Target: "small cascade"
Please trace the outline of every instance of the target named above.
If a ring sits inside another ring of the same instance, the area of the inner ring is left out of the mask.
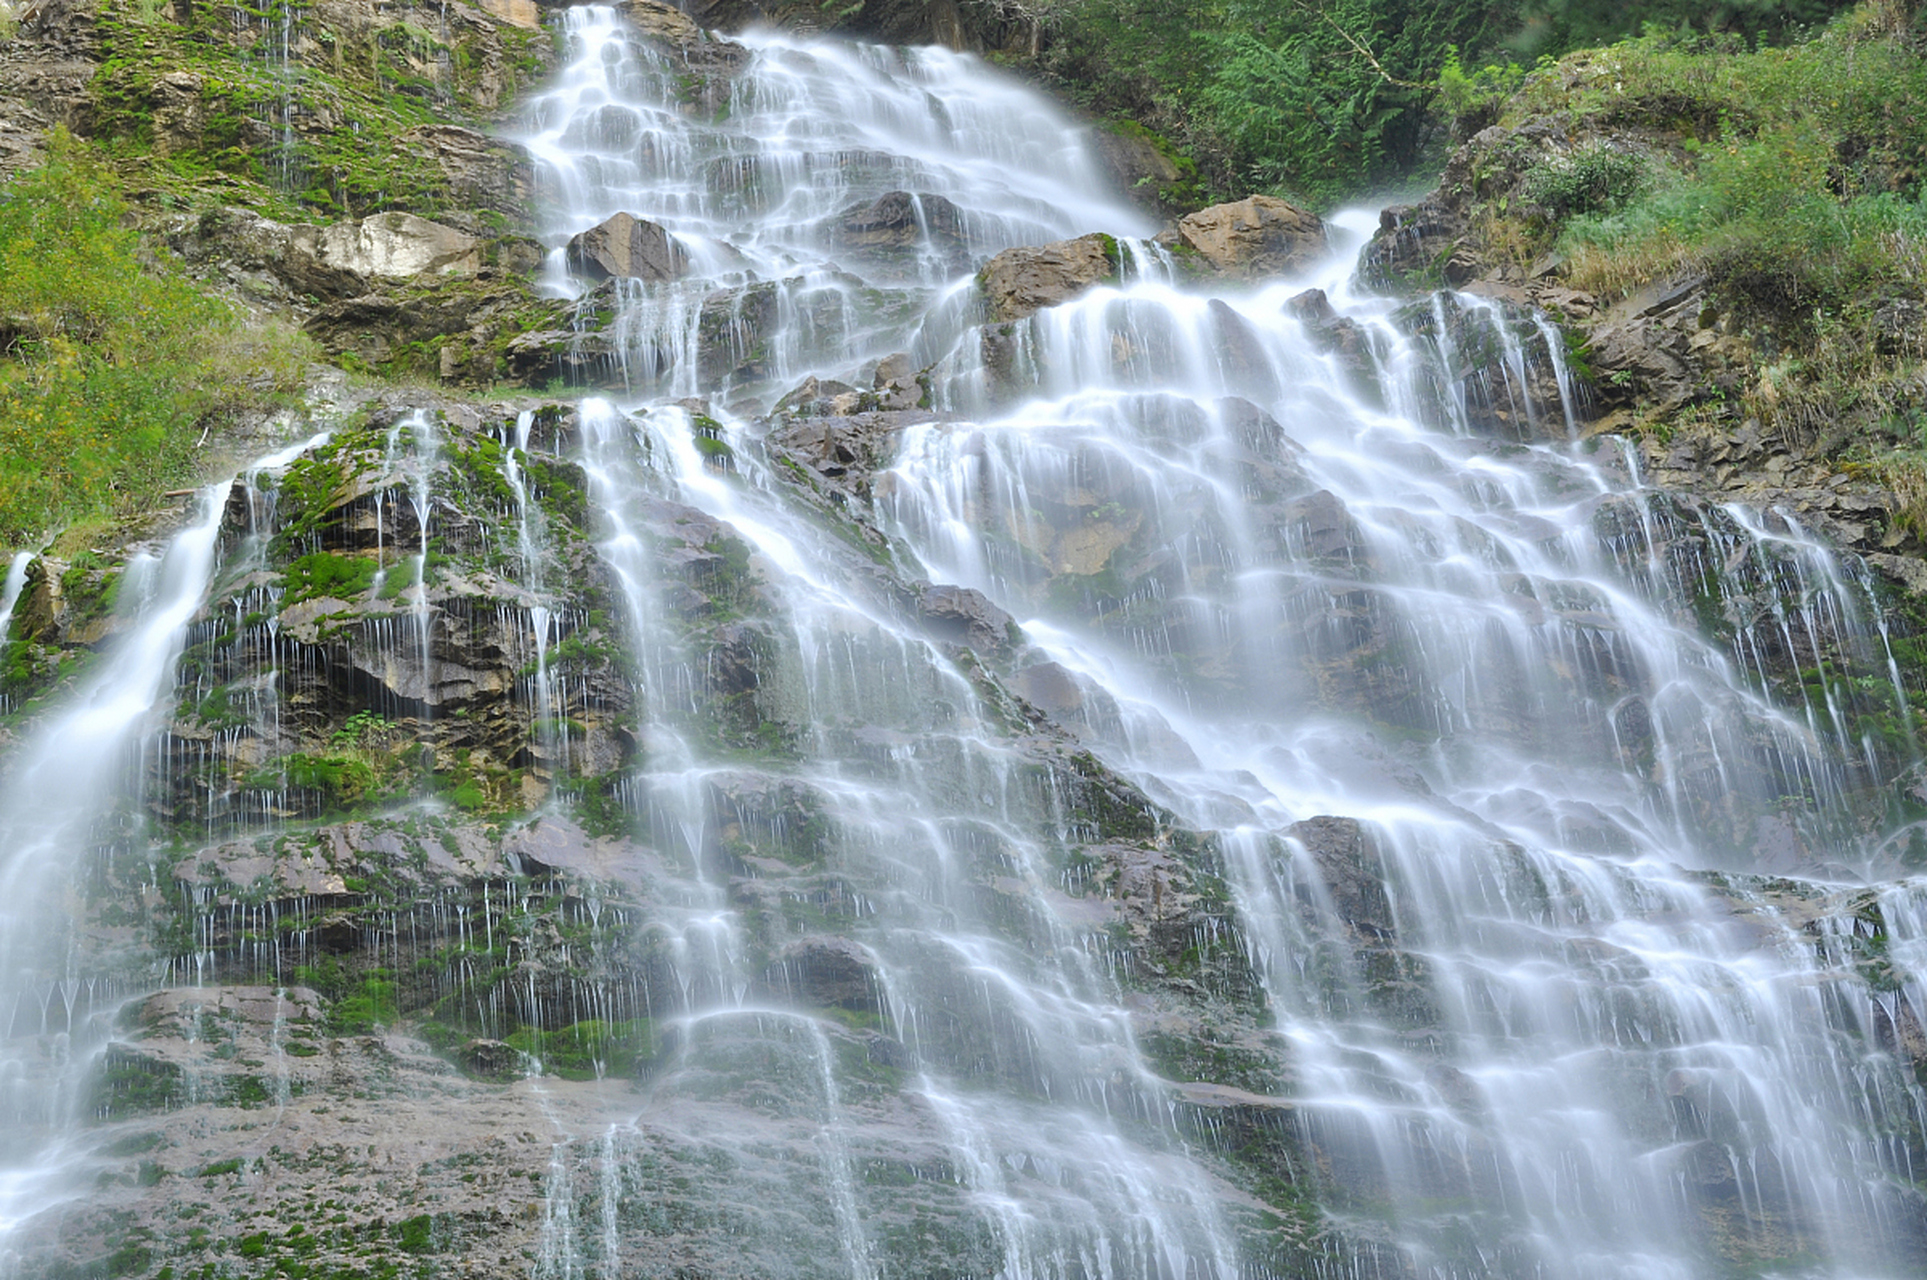
[[[27,580],[27,572],[36,556],[33,552],[21,551],[12,557],[4,580],[0,580],[0,653],[6,649],[13,613]],[[8,714],[12,709],[9,694],[0,689],[0,715]]]
[[[410,469],[409,501],[415,517],[418,549],[414,560],[411,614],[425,684],[434,682],[434,622],[429,593],[430,533],[433,500],[431,480],[436,464],[436,430],[432,415],[418,411],[396,425],[396,432],[408,432],[412,435],[413,459]]]
[[[130,840],[138,812],[128,801],[144,736],[153,730],[187,623],[201,605],[209,581],[227,485],[217,485],[199,495],[199,513],[159,553],[137,556],[126,569],[117,606],[126,612],[126,629],[67,711],[41,723],[0,787],[0,972],[0,1007],[12,1010],[0,1051],[4,1056],[6,1124],[0,1128],[0,1160],[24,1199],[5,1206],[7,1218],[23,1217],[70,1192],[81,1168],[44,1162],[61,1161],[98,1028],[77,996],[95,985],[96,976],[70,966],[84,962],[63,929],[68,914],[58,908],[99,858]],[[34,1178],[15,1184],[14,1174],[22,1168],[38,1170]]]
[[[567,776],[571,771],[572,734],[567,690],[551,663],[553,650],[565,631],[573,631],[572,620],[558,614],[547,584],[551,554],[543,512],[531,491],[528,469],[534,413],[527,410],[520,412],[501,440],[502,474],[515,500],[515,560],[519,585],[528,593],[527,629],[533,669],[528,676],[526,698],[530,706],[537,756],[552,775]]]
[[[575,1220],[576,1200],[573,1170],[569,1159],[571,1144],[565,1139],[554,1143],[544,1190],[543,1215],[537,1255],[531,1270],[532,1280],[586,1280],[587,1272],[580,1251]]]
[[[605,1134],[598,1157],[601,1239],[600,1269],[602,1280],[619,1280],[622,1275],[620,1209],[623,1193],[622,1161],[623,1154],[618,1145],[618,1129],[612,1124]]]
[[[839,1242],[852,1280],[875,1280],[877,1273],[871,1261],[855,1189],[855,1183],[842,1116],[842,1107],[834,1067],[832,1046],[821,1027],[812,1020],[809,1027],[820,1066],[825,1118],[819,1137]]]

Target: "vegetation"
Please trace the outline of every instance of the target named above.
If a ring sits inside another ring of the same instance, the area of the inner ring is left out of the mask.
[[[220,204],[247,204],[272,216],[353,215],[398,208],[428,214],[455,203],[446,175],[409,142],[410,130],[453,117],[488,101],[481,68],[493,55],[472,27],[441,35],[406,21],[380,27],[364,41],[310,21],[302,0],[269,0],[240,9],[217,6],[159,6],[148,0],[107,0],[96,22],[105,54],[92,86],[95,131],[124,163],[163,197],[202,201],[211,187],[221,189]],[[510,85],[540,70],[536,33],[507,25],[493,33]],[[168,116],[160,81],[184,71],[193,77],[194,111]],[[302,26],[316,53],[310,57],[282,45],[282,23],[291,19]]]
[[[294,384],[303,364],[304,344],[290,329],[250,323],[144,251],[139,235],[127,227],[127,208],[109,172],[79,142],[57,132],[46,164],[0,189],[0,547],[34,542],[57,523],[101,511],[135,507],[196,476],[200,444],[215,421],[267,401]]]
[[[1747,46],[1798,36],[1844,7],[1842,0],[1745,0],[1709,5],[1683,0],[1276,0],[1238,0],[1212,5],[1193,0],[1058,0],[1020,9],[1039,33],[1036,68],[1061,91],[1103,115],[1129,120],[1180,141],[1199,161],[1203,186],[1220,196],[1266,191],[1323,205],[1403,186],[1440,158],[1446,141],[1437,107],[1464,108],[1464,94],[1488,99],[1524,74],[1515,63],[1655,28],[1671,32],[1723,33]],[[1461,51],[1472,65],[1494,64],[1498,77],[1463,70]]]
[[[1814,40],[1783,48],[1748,50],[1741,40],[1650,35],[1572,60],[1556,75],[1529,77],[1506,118],[1563,117],[1579,128],[1668,124],[1681,135],[1681,154],[1654,153],[1649,181],[1642,181],[1640,160],[1604,146],[1576,154],[1566,172],[1537,179],[1549,213],[1578,215],[1561,225],[1559,247],[1570,255],[1576,284],[1606,290],[1689,266],[1704,270],[1758,308],[1782,315],[1836,308],[1874,291],[1916,281],[1927,217],[1919,204],[1919,176],[1927,159],[1927,115],[1912,106],[1927,89],[1927,63],[1909,41],[1894,39],[1897,10],[1867,5]]]
[[[1784,47],[1758,46],[1737,34],[1699,35],[1657,30],[1526,73],[1516,67],[1446,68],[1441,100],[1460,115],[1459,132],[1491,122],[1513,131],[1503,142],[1477,150],[1471,171],[1474,228],[1489,258],[1527,264],[1556,254],[1568,285],[1612,299],[1653,281],[1697,275],[1745,353],[1725,402],[1694,410],[1721,420],[1754,418],[1799,451],[1835,455],[1896,493],[1901,527],[1927,529],[1927,437],[1922,430],[1922,270],[1927,267],[1927,219],[1922,180],[1927,171],[1927,57],[1921,41],[1927,18],[1899,0],[1871,0]],[[1525,126],[1543,126],[1580,144],[1561,156],[1525,140]]]

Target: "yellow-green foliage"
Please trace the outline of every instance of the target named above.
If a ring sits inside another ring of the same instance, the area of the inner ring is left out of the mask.
[[[1560,245],[1572,262],[1575,282],[1608,291],[1679,265],[1703,268],[1736,300],[1783,319],[1838,305],[1897,284],[1907,284],[1927,232],[1920,185],[1927,162],[1927,68],[1898,5],[1870,2],[1844,16],[1811,41],[1749,52],[1741,41],[1650,36],[1580,56],[1531,77],[1506,111],[1507,123],[1538,115],[1566,115],[1583,124],[1676,131],[1682,144],[1641,195],[1612,211],[1573,218],[1564,227]]]
[[[196,475],[196,445],[211,420],[261,401],[298,377],[302,345],[289,330],[248,323],[163,263],[148,261],[109,173],[63,132],[54,138],[48,162],[0,189],[0,457],[0,547],[27,544],[61,522],[99,511],[130,507]]]

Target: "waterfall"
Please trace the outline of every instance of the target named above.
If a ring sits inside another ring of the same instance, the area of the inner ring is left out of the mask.
[[[1646,488],[1631,455],[1605,439],[1575,443],[1578,395],[1557,329],[1478,298],[1444,293],[1417,319],[1349,285],[1358,219],[1338,220],[1332,262],[1304,278],[1248,287],[1183,284],[1167,266],[1136,272],[1014,324],[1009,367],[986,366],[961,276],[921,212],[921,242],[886,262],[837,240],[838,215],[899,190],[957,214],[967,257],[1091,232],[1142,235],[1142,217],[1105,195],[1076,129],[965,57],[752,35],[720,109],[691,105],[672,60],[629,38],[613,12],[589,6],[567,14],[569,68],[532,110],[531,144],[558,204],[551,281],[571,291],[562,241],[620,211],[660,223],[689,256],[683,279],[606,288],[627,396],[583,406],[587,458],[643,661],[652,753],[638,780],[659,841],[708,876],[696,785],[720,786],[737,764],[704,744],[698,722],[714,715],[638,532],[667,503],[695,509],[742,543],[774,596],[759,653],[764,718],[796,736],[786,775],[822,805],[837,874],[887,885],[854,927],[934,1127],[850,1129],[844,1144],[930,1143],[991,1232],[986,1274],[1228,1276],[1265,1272],[1184,1134],[1199,1123],[1139,1044],[1122,978],[1082,929],[1047,815],[971,673],[876,599],[823,519],[785,494],[779,428],[755,416],[806,374],[864,385],[880,356],[904,350],[930,374],[936,413],[897,427],[870,508],[900,569],[982,591],[1022,626],[1018,687],[1052,688],[1074,740],[1218,849],[1233,910],[1198,946],[1241,950],[1263,988],[1280,1105],[1321,1165],[1323,1215],[1304,1273],[1597,1278],[1712,1275],[1756,1257],[1799,1257],[1789,1274],[1900,1274],[1918,1242],[1921,1087],[1873,1028],[1914,1007],[1905,992],[1854,996],[1858,979],[1780,902],[1728,879],[1732,872],[1798,874],[1822,896],[1893,865],[1862,834],[1887,822],[1879,786],[1912,756],[1908,696],[1873,585],[1781,512],[1710,505]],[[1322,346],[1288,303],[1321,286],[1362,336],[1366,369]],[[973,902],[973,865],[993,847],[1023,935]],[[1879,908],[1899,968],[1913,964],[1914,898],[1895,889]],[[974,1004],[969,1049],[941,1021]]]
[[[600,353],[599,396],[494,421],[393,408],[265,458],[127,566],[98,664],[10,750],[0,790],[0,1233],[91,1184],[82,1089],[125,989],[90,968],[75,901],[91,864],[142,850],[194,936],[155,970],[217,985],[242,971],[271,977],[274,1124],[303,1125],[293,964],[358,946],[400,1023],[406,983],[431,994],[440,1032],[483,1035],[494,1066],[435,1084],[542,1111],[548,1146],[524,1133],[523,1215],[492,1218],[540,1277],[636,1274],[1027,1280],[1711,1280],[1738,1275],[1899,1280],[1927,1260],[1927,902],[1912,637],[1865,566],[1834,553],[1789,510],[1718,503],[1649,486],[1632,447],[1582,431],[1583,391],[1551,322],[1463,292],[1401,303],[1352,280],[1370,215],[1332,218],[1329,256],[1293,278],[1241,283],[1212,276],[1106,185],[1093,138],[1044,99],[966,55],[757,33],[669,50],[594,4],[563,12],[564,70],[527,108],[524,134],[551,210],[542,288],[576,301],[578,355]],[[390,799],[408,810],[297,892],[240,897],[162,869],[151,787],[208,790],[192,820],[208,841],[250,838],[265,867],[305,835],[290,753],[362,730],[419,729]],[[993,321],[975,274],[999,250],[1104,235],[1107,277],[1034,315]],[[570,240],[624,213],[668,237],[660,279],[585,280]],[[457,802],[474,721],[510,726],[494,774],[549,800],[522,816]],[[320,493],[352,506],[329,536],[277,513]],[[162,730],[170,696],[204,709],[201,739]],[[21,555],[0,594],[0,640],[31,576]],[[592,698],[628,718],[577,750]],[[369,885],[384,856],[412,859],[419,882]],[[218,1090],[182,1067],[185,1105],[219,1105]],[[579,485],[580,521],[543,500],[548,485]],[[407,1127],[374,1091],[355,1110]]]
[[[151,733],[188,623],[202,603],[213,564],[227,484],[203,491],[194,518],[161,550],[136,554],[126,568],[116,602],[125,626],[112,650],[77,690],[70,708],[42,723],[12,761],[13,769],[0,783],[0,1009],[6,1017],[0,1064],[0,1144],[0,1240],[14,1224],[81,1190],[81,1175],[71,1158],[86,1142],[75,1130],[83,1084],[118,1000],[92,1000],[97,985],[65,928],[70,900],[106,847],[124,838],[139,819],[129,799],[143,733]]]

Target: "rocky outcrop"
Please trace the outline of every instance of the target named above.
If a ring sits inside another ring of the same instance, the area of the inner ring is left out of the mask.
[[[954,586],[927,586],[916,595],[916,609],[929,632],[944,641],[963,645],[986,655],[995,656],[1008,652],[1017,633],[1015,619],[975,589]]]
[[[1840,466],[1840,449],[1848,439],[1882,435],[1880,422],[1855,422],[1855,409],[1815,398],[1796,373],[1761,382],[1762,369],[1776,359],[1775,323],[1743,296],[1723,296],[1702,270],[1671,271],[1600,296],[1571,286],[1566,263],[1554,252],[1519,261],[1518,245],[1545,245],[1567,211],[1545,206],[1533,177],[1568,166],[1582,153],[1632,158],[1635,163],[1662,164],[1678,158],[1678,136],[1645,120],[1540,116],[1481,129],[1453,152],[1435,190],[1417,202],[1384,210],[1379,231],[1361,256],[1360,273],[1383,288],[1410,293],[1444,286],[1488,300],[1515,318],[1541,313],[1561,327],[1579,379],[1575,403],[1585,432],[1630,432],[1653,481],[1678,491],[1782,507],[1845,548],[1865,553],[1882,573],[1911,592],[1927,584],[1918,560],[1898,553],[1916,545],[1899,512],[1904,504],[1877,469]],[[1515,439],[1531,435],[1526,408],[1541,427],[1554,421],[1548,369],[1536,356],[1544,343],[1521,331],[1519,343],[1528,356],[1524,386],[1492,365],[1492,342],[1456,342],[1454,379],[1461,379],[1472,428]],[[1911,301],[1875,303],[1868,328],[1873,348],[1905,353]],[[1416,306],[1405,314],[1414,333],[1434,328],[1441,311],[1456,341],[1472,313],[1458,302]],[[1576,85],[1609,73],[1581,58],[1561,74]]]
[[[400,373],[423,374],[450,383],[471,385],[510,381],[542,386],[561,374],[608,363],[606,354],[559,327],[569,320],[567,303],[532,298],[526,277],[486,271],[472,281],[449,281],[360,294],[329,303],[310,315],[303,327],[330,354],[349,363]]]
[[[1043,308],[1058,305],[1097,286],[1118,281],[1121,264],[1120,252],[1114,237],[1092,233],[1069,241],[1004,250],[992,258],[977,277],[993,321],[1006,322],[1022,319]]]
[[[43,160],[48,136],[58,125],[85,136],[92,121],[92,82],[103,56],[101,37],[96,25],[94,6],[84,0],[42,0],[34,4],[13,4],[12,17],[18,26],[0,46],[0,183]]]
[[[1405,332],[1421,339],[1428,356],[1427,373],[1436,395],[1427,398],[1436,427],[1453,432],[1467,431],[1508,441],[1567,440],[1576,425],[1567,421],[1568,398],[1575,413],[1585,412],[1591,390],[1574,382],[1562,389],[1559,372],[1568,355],[1551,347],[1564,341],[1560,330],[1541,328],[1529,306],[1488,299],[1469,292],[1444,292],[1398,311],[1394,320]],[[1326,327],[1327,340],[1340,350],[1344,335]]]
[[[1375,396],[1379,387],[1369,335],[1356,321],[1338,315],[1323,290],[1311,289],[1290,298],[1286,303],[1287,311],[1303,325],[1307,336],[1315,347],[1333,356],[1349,376],[1354,387],[1368,396]]]
[[[740,44],[712,36],[706,28],[727,25],[699,5],[692,8],[697,17],[661,0],[626,0],[620,7],[625,18],[641,39],[681,66],[684,96],[689,105],[713,114],[727,106],[732,78],[749,61],[750,51]],[[751,21],[732,26],[735,31],[756,23]]]
[[[687,253],[661,225],[619,212],[598,225],[571,238],[566,247],[566,261],[572,273],[591,281],[619,278],[659,283],[681,277],[687,265]]]
[[[715,291],[704,297],[699,311],[697,331],[697,357],[699,380],[706,386],[718,387],[735,383],[760,381],[771,375],[766,352],[766,340],[774,334],[779,317],[779,285],[772,281]]]
[[[486,211],[502,215],[517,232],[533,229],[531,211],[534,192],[534,163],[523,147],[457,124],[441,122],[415,126],[400,137],[401,145],[440,171],[451,201],[460,209]]]
[[[190,218],[176,218],[168,227],[169,242],[190,262],[220,267],[235,282],[264,297],[335,299],[359,296],[378,284],[477,274],[490,252],[487,241],[449,226],[400,212],[324,225],[279,223],[246,209],[228,207]],[[539,260],[539,249],[531,241],[523,256]]]
[[[1177,227],[1181,243],[1215,271],[1233,279],[1256,280],[1301,272],[1323,260],[1330,252],[1324,224],[1315,215],[1274,197],[1255,196],[1236,202],[1212,206],[1180,218]]]

